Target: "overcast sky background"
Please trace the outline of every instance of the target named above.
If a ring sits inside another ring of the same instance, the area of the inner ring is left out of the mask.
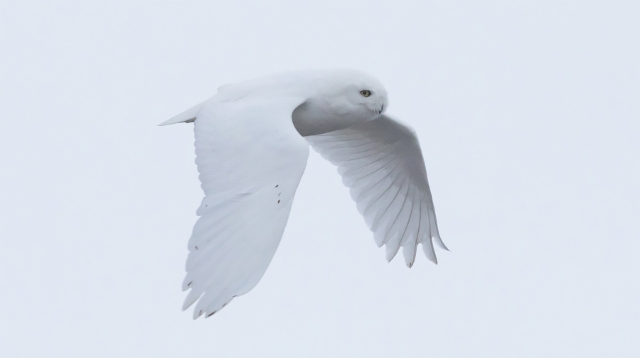
[[[640,7],[637,2],[408,2],[387,0],[352,2],[125,1],[121,2],[0,1],[0,357],[12,357],[628,357],[640,355],[640,145]],[[180,310],[185,295],[181,290],[188,239],[202,195],[194,162],[192,125],[155,127],[159,123],[213,95],[218,86],[279,71],[346,66],[372,73],[386,85],[390,99],[389,113],[414,126],[421,140],[443,240],[453,251],[438,253],[440,265],[433,265],[421,254],[410,271],[400,259],[387,263],[333,167],[312,151],[280,248],[264,278],[252,292],[237,299],[212,318],[195,320]]]

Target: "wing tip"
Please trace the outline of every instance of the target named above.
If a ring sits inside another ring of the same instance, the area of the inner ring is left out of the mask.
[[[428,260],[438,266],[438,260],[434,247],[430,244],[425,244],[425,242],[421,242],[423,245],[424,253]],[[387,246],[385,257],[387,262],[390,263],[397,255],[399,251],[400,246],[394,249],[389,247],[388,243],[384,242],[380,244],[376,243],[378,247]],[[412,268],[415,263],[416,259],[415,253],[412,260],[405,260],[405,264],[408,268]],[[450,251],[446,246],[442,248],[447,251]],[[417,246],[416,249],[417,252]]]
[[[194,310],[193,319],[194,320],[195,320],[204,315],[206,319],[216,314],[217,313],[229,304],[233,298],[233,296],[229,301],[225,302],[222,306],[210,312],[206,309]]]
[[[157,125],[158,126],[166,126],[179,123],[192,123],[194,122],[196,118],[194,117],[195,118],[187,119],[178,119],[172,118]]]
[[[435,235],[433,238],[438,246],[442,249],[447,251],[451,251],[444,243],[439,235]]]

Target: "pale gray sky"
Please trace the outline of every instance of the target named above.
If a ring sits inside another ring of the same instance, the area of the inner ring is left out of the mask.
[[[0,357],[12,357],[627,357],[640,355],[640,190],[640,20],[639,2],[433,2],[383,1],[350,2],[92,1],[0,1]],[[373,73],[386,85],[390,99],[389,113],[414,126],[422,144],[443,239],[453,252],[440,254],[438,267],[421,256],[410,271],[399,258],[388,265],[332,166],[312,152],[279,250],[259,286],[209,319],[194,321],[180,310],[186,245],[202,195],[195,169],[192,125],[155,127],[160,122],[213,95],[217,86],[279,71],[326,67],[349,67]]]

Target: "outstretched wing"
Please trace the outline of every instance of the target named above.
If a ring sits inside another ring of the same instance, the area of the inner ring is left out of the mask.
[[[377,119],[332,132],[305,137],[312,147],[326,159],[336,165],[345,185],[350,188],[350,194],[369,227],[374,233],[375,242],[379,246],[386,245],[387,260],[391,260],[402,246],[406,265],[411,267],[414,262],[418,243],[422,243],[425,254],[432,262],[437,263],[433,245],[434,240],[441,248],[447,249],[439,236],[434,207],[423,158],[417,136],[411,128],[382,114]]]
[[[183,290],[191,289],[183,305],[184,310],[197,301],[194,313],[194,319],[204,314],[208,317],[218,311],[235,297],[247,293],[257,284],[266,270],[278,246],[288,218],[294,195],[306,165],[308,154],[308,144],[296,131],[292,123],[291,113],[303,101],[295,98],[276,99],[272,98],[262,100],[254,97],[227,101],[213,99],[206,102],[198,112],[195,121],[195,144],[197,157],[196,161],[205,197],[197,212],[200,217],[195,225],[188,246],[190,252],[186,265],[187,274],[183,284]]]

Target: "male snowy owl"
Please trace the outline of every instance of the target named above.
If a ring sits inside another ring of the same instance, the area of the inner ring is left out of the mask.
[[[402,246],[406,266],[413,266],[418,243],[431,261],[436,262],[433,242],[446,249],[439,236],[433,203],[421,150],[415,132],[409,127],[384,114],[387,107],[387,92],[379,81],[369,75],[354,70],[324,70],[286,73],[219,87],[217,95],[161,124],[165,125],[183,122],[195,122],[196,161],[205,197],[197,211],[198,218],[188,244],[189,255],[187,261],[183,290],[191,289],[184,303],[183,310],[198,301],[194,311],[194,319],[202,315],[209,317],[224,307],[235,297],[249,292],[263,276],[281,240],[296,190],[306,165],[309,145],[336,166],[379,246],[386,245],[387,260],[391,260]]]

